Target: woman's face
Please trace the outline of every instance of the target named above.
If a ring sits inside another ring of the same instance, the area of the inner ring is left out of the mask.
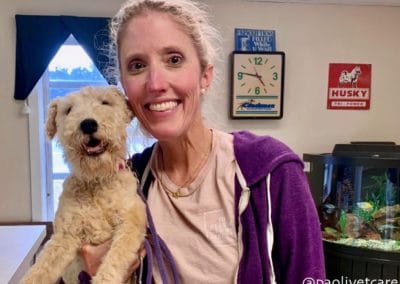
[[[202,72],[198,55],[192,40],[174,20],[168,14],[157,12],[149,12],[131,19],[127,24],[120,38],[119,54],[121,77],[122,84],[129,99],[130,104],[137,117],[145,128],[156,138],[160,140],[167,140],[180,137],[201,123],[200,103],[201,89],[209,86],[212,76],[212,69],[211,65]]]

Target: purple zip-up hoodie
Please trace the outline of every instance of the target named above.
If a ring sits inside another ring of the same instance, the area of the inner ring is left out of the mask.
[[[246,131],[233,133],[234,139],[234,149],[236,160],[251,193],[247,205],[239,217],[239,202],[243,189],[240,185],[237,176],[235,182],[235,212],[237,228],[242,227],[240,239],[243,247],[237,278],[237,283],[248,284],[268,284],[271,280],[270,266],[274,268],[276,283],[301,284],[306,279],[325,280],[325,268],[319,219],[316,210],[303,169],[303,164],[300,158],[284,144],[269,136],[258,136]],[[131,160],[139,179],[141,179],[145,168],[150,158],[152,148],[148,148],[141,154],[135,155]],[[267,229],[270,225],[267,217],[270,212],[274,238],[272,250],[272,266],[268,252],[268,246]],[[148,177],[144,184],[143,192],[146,197],[153,178],[150,172]],[[270,176],[269,189],[266,181],[269,174]],[[149,283],[149,279],[143,279],[145,283]],[[272,208],[267,208],[270,203]],[[271,199],[268,203],[268,195]]]
[[[268,136],[257,136],[248,132],[233,133],[235,156],[251,193],[248,206],[239,218],[243,228],[242,240],[243,244],[243,253],[240,263],[238,278],[238,283],[270,283],[269,258],[267,252],[267,243],[266,232],[268,224],[267,216],[268,212],[267,191],[270,190],[270,199],[274,240],[272,253],[273,265],[275,271],[277,283],[290,283],[297,284],[310,282],[303,282],[304,279],[308,278],[325,280],[325,270],[320,225],[314,202],[311,195],[301,159],[284,144]],[[242,189],[236,180],[235,193],[237,206]],[[267,189],[266,177],[270,173],[270,188]]]

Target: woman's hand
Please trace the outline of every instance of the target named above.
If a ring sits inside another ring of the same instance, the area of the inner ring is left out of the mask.
[[[84,265],[84,270],[92,277],[95,275],[98,269],[101,264],[103,258],[106,254],[110,248],[113,240],[109,240],[97,246],[86,244],[82,245],[80,252],[83,259]],[[133,272],[137,270],[140,265],[140,260],[146,256],[146,252],[144,246],[142,245],[138,252],[138,258],[131,265],[127,272],[126,279],[129,279]]]

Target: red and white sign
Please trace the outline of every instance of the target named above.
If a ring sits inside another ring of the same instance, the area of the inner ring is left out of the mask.
[[[346,64],[330,63],[329,68],[328,95],[327,104],[327,109],[340,109],[363,110],[367,110],[370,108],[371,88],[371,64]]]

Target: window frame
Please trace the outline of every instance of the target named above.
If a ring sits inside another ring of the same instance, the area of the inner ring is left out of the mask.
[[[43,89],[42,80],[39,80],[28,98],[28,104],[30,107],[30,112],[28,118],[29,142],[30,178],[31,200],[31,211],[32,221],[47,221],[51,220],[48,215],[47,205],[48,203],[47,189],[46,168],[46,153],[45,146],[46,142],[44,122],[44,113],[45,113],[43,101]]]

